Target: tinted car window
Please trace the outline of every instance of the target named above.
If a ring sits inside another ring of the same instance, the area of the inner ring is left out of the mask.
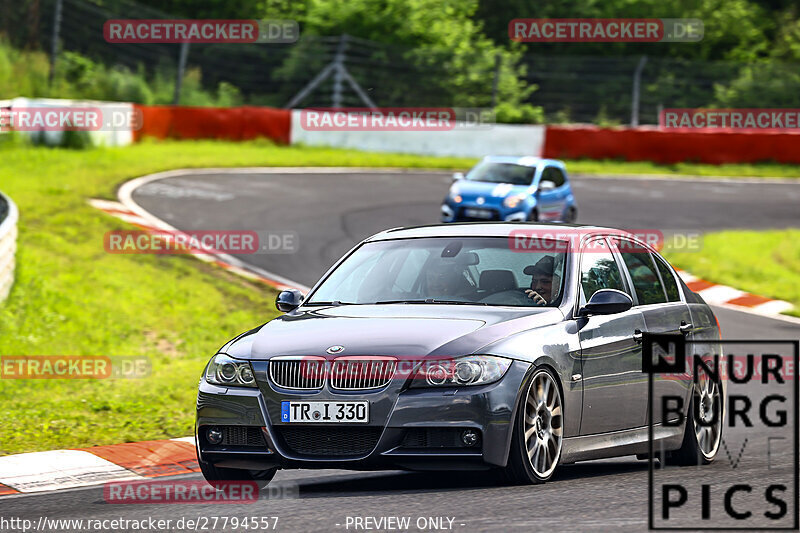
[[[555,167],[548,167],[544,170],[542,179],[550,181],[554,183],[555,187],[561,187],[565,182],[565,178],[563,172],[559,168]]]
[[[601,289],[614,289],[625,291],[619,268],[604,240],[591,241],[589,248],[583,252],[581,264],[581,286],[586,300],[588,301],[594,293]]]
[[[649,252],[639,246],[623,240],[618,243],[623,261],[630,274],[640,305],[662,303],[666,302],[665,293]],[[625,251],[627,249],[633,251]]]
[[[654,257],[666,290],[667,297],[669,302],[680,301],[680,296],[677,283],[671,271],[664,260],[659,255],[654,255]]]

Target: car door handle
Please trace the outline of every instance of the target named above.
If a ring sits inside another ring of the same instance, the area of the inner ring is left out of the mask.
[[[682,321],[680,326],[679,327],[679,331],[683,334],[685,335],[689,333],[693,328],[693,324],[691,323],[687,323],[684,321]]]
[[[643,339],[643,334],[641,330],[637,329],[634,330],[633,338],[637,343],[641,343]]]

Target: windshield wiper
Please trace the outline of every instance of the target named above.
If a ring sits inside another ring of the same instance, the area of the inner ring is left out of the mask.
[[[397,300],[385,300],[374,302],[373,305],[392,304],[407,304],[428,303],[428,300],[405,300],[399,299]]]
[[[425,301],[425,303],[444,304],[469,305],[477,305],[486,306],[490,304],[481,302],[451,300],[429,299]]]
[[[304,306],[330,306],[353,305],[359,305],[353,302],[342,302],[337,300],[335,301],[317,301],[305,303],[301,304]]]
[[[455,300],[444,300],[429,298],[428,299],[410,300],[387,300],[374,302],[374,305],[391,304],[449,304],[472,305],[480,305],[484,306],[489,305],[488,303],[465,301]]]

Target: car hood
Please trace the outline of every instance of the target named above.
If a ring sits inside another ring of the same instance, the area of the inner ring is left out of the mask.
[[[498,183],[483,182],[466,180],[461,180],[453,185],[453,194],[459,194],[465,201],[469,202],[473,201],[478,197],[483,197],[486,202],[491,204],[499,202],[510,195],[528,193],[529,191],[529,186]]]
[[[430,304],[426,305],[396,304],[392,305],[349,305],[297,311],[276,318],[259,329],[235,339],[220,350],[235,357],[262,360],[278,355],[325,355],[328,348],[335,345],[343,346],[344,350],[336,355],[391,355],[412,357],[430,355],[460,355],[474,353],[480,348],[517,332],[560,322],[565,316],[556,308],[509,308]]]

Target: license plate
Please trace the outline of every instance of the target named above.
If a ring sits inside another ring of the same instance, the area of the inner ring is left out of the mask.
[[[324,401],[281,401],[281,422],[324,423],[369,423],[369,401],[344,401],[340,402],[332,401],[328,402]]]
[[[465,208],[465,214],[467,217],[489,219],[493,217],[491,210],[472,208]]]

